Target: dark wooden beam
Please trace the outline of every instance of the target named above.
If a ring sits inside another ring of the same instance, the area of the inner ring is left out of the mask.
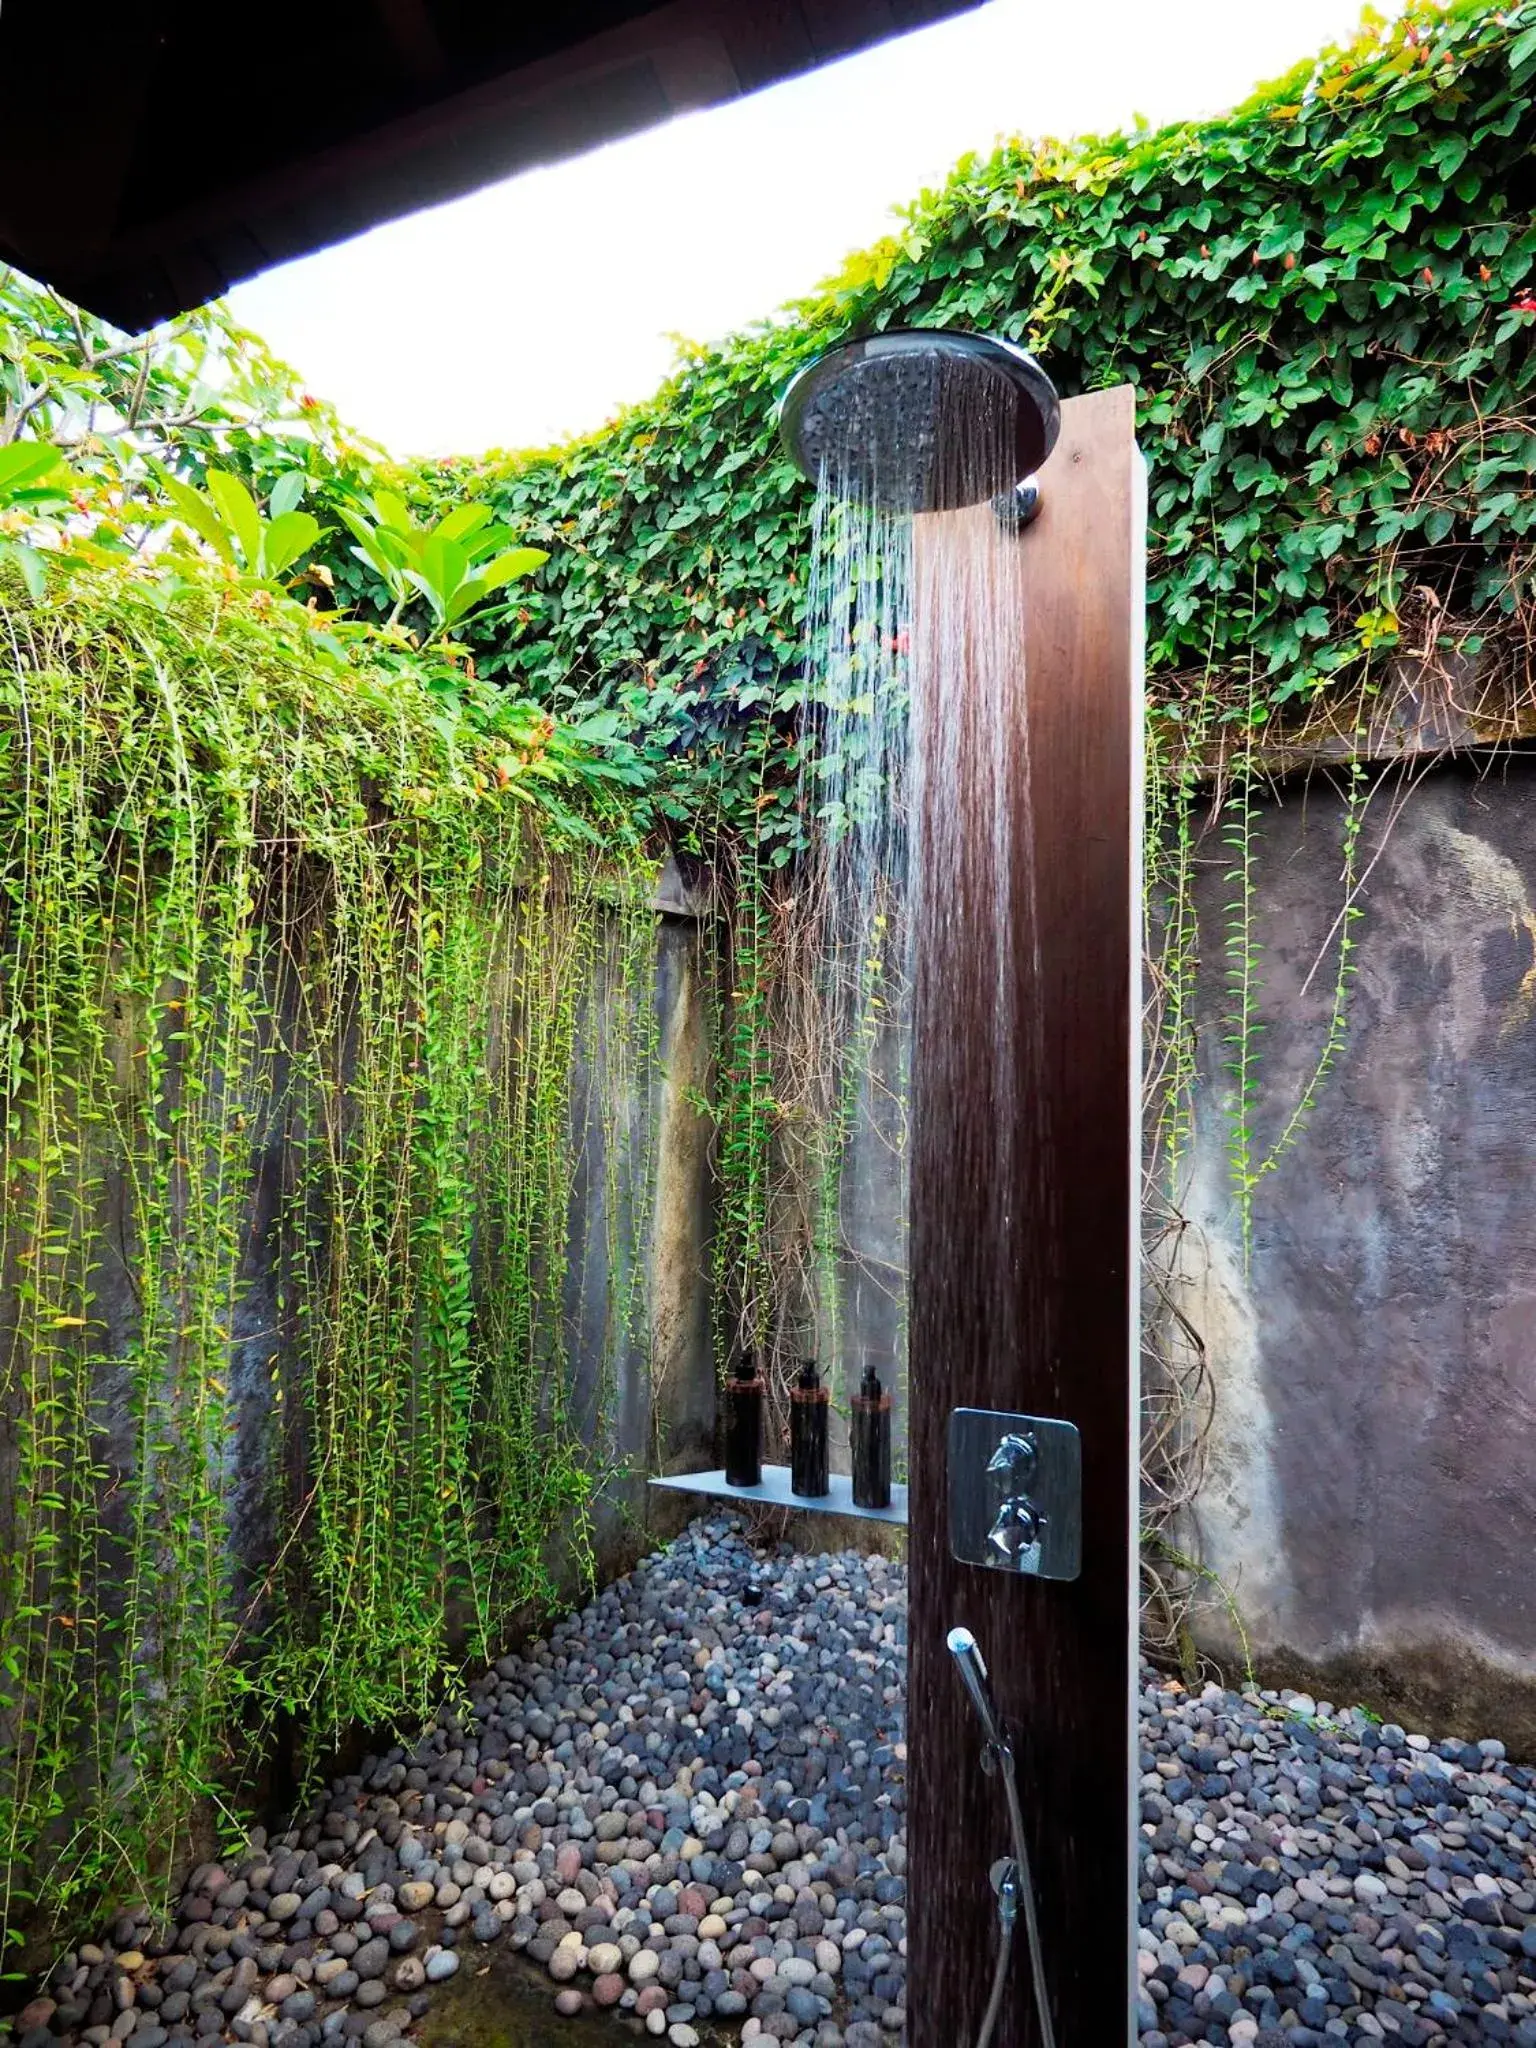
[[[1004,532],[988,507],[918,520],[913,639],[919,776],[910,1257],[910,2029],[913,2048],[949,2048],[974,2039],[986,2000],[997,1933],[987,1868],[1010,1847],[999,1785],[979,1768],[979,1731],[944,1644],[951,1625],[969,1626],[988,1660],[997,1706],[1015,1733],[1057,2040],[1065,2048],[1104,2048],[1133,2040],[1133,1713],[1137,1610],[1135,1251],[1140,786],[1139,475],[1129,388],[1066,401],[1059,445],[1042,471],[1043,512],[1021,537]],[[950,1553],[946,1495],[947,1417],[959,1405],[1062,1418],[1082,1432],[1082,1577],[1057,1584],[958,1563]],[[999,2048],[1038,2048],[1022,1923],[996,2040]]]
[[[52,283],[51,271],[78,271],[99,260],[117,230],[121,197],[169,32],[166,0],[149,0],[140,8],[115,10],[69,32],[67,53],[61,49],[62,17],[52,7],[0,6],[0,262],[8,259]]]
[[[0,263],[13,262],[118,325],[137,330],[213,296],[255,272],[494,180],[598,145],[685,111],[718,103],[923,22],[968,9],[980,0],[667,0],[586,0],[522,28],[516,9],[463,10],[450,34],[430,0],[360,0],[356,65],[331,62],[323,81],[284,102],[283,142],[270,149],[218,147],[220,137],[263,141],[272,134],[270,82],[250,59],[245,16],[150,1],[128,18],[102,0],[72,0],[69,62],[59,61],[56,0],[5,0],[0,10]],[[274,0],[267,32],[304,53],[304,0]],[[204,82],[217,122],[204,132],[200,107],[187,100]],[[339,38],[338,15],[323,3],[314,18]],[[168,148],[166,138],[186,132],[186,148]]]
[[[428,82],[439,79],[447,68],[447,61],[430,13],[423,0],[372,0],[397,62],[408,78]]]

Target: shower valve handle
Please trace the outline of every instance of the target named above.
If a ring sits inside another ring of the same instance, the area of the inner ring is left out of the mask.
[[[1021,1553],[1029,1550],[1040,1543],[1047,1518],[1025,1495],[1007,1497],[1001,1504],[988,1534],[988,1543],[1012,1564],[1017,1564]]]
[[[963,1563],[1017,1575],[1069,1581],[1079,1577],[1082,1543],[1082,1446],[1076,1426],[1061,1419],[1004,1411],[958,1408],[951,1411],[948,1432],[949,1543],[952,1554]]]
[[[1023,1493],[1034,1472],[1038,1459],[1038,1444],[1034,1430],[1003,1434],[986,1467],[988,1475],[1001,1475],[1006,1478],[1008,1492],[1015,1495]]]

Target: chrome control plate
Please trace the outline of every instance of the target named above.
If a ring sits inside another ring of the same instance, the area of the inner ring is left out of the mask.
[[[1077,1427],[1065,1421],[1006,1412],[961,1408],[951,1411],[948,1435],[949,1534],[952,1553],[961,1563],[1066,1582],[1078,1578],[1081,1567],[1081,1440]]]

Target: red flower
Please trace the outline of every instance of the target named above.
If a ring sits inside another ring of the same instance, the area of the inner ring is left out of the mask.
[[[1516,298],[1511,305],[1511,309],[1525,314],[1536,314],[1536,296],[1528,292]]]

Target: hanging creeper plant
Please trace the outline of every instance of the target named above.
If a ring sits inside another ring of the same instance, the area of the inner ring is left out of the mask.
[[[614,1359],[644,1343],[636,1279],[644,1200],[610,1227],[613,1283],[594,1398],[573,1414],[567,1265],[577,1158],[589,1129],[615,1130],[649,1089],[651,868],[613,813],[604,856],[576,859],[529,792],[503,789],[500,729],[444,720],[440,701],[396,664],[382,673],[269,593],[182,564],[175,579],[81,565],[31,598],[16,578],[0,585],[0,1418],[8,1480],[0,1530],[0,1925],[164,1887],[209,1801],[239,1800],[281,1714],[300,1715],[312,1754],[352,1721],[375,1725],[425,1714],[465,1659],[493,1655],[511,1613],[552,1594],[554,1567],[590,1567],[590,1510],[609,1467],[606,1397]],[[589,1068],[579,1119],[573,1088],[577,1039],[599,1016],[610,1052]],[[563,820],[583,756],[555,752]],[[624,1163],[646,1183],[643,1143]]]

